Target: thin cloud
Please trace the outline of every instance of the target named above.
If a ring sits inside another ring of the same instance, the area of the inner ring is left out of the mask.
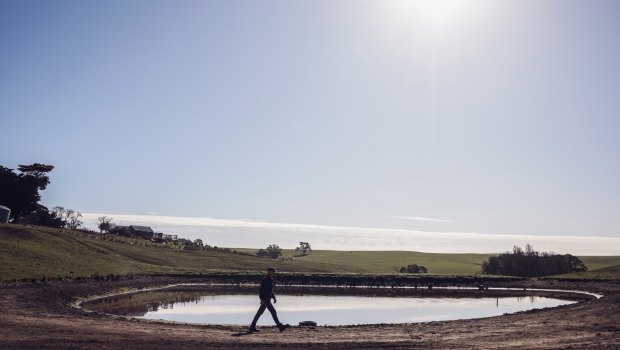
[[[319,250],[345,250],[416,251],[438,253],[500,253],[511,249],[515,245],[524,246],[531,243],[537,250],[586,255],[617,255],[617,248],[620,244],[620,237],[564,236],[486,234],[463,232],[432,232],[415,230],[303,224],[197,217],[183,217],[152,215],[138,215],[99,213],[83,213],[85,226],[96,230],[98,217],[103,215],[113,218],[115,224],[131,225],[130,224],[157,227],[158,231],[190,239],[202,239],[205,243],[222,247],[247,247],[256,248],[265,247],[270,244],[277,244],[285,248],[295,248],[301,240],[311,243],[313,248]]]
[[[450,223],[454,221],[449,220],[439,219],[426,217],[408,216],[389,216],[392,218],[404,219],[409,220],[418,221],[431,222],[446,223]]]

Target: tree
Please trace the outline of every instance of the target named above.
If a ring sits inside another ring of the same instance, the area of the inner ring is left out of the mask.
[[[257,256],[264,257],[269,257],[273,259],[275,259],[282,255],[282,249],[276,244],[272,244],[267,247],[267,249],[261,249],[257,252]]]
[[[528,244],[524,250],[517,246],[513,247],[512,252],[508,252],[495,256],[489,257],[482,265],[482,273],[487,274],[504,275],[528,277],[546,276],[566,273],[587,271],[586,265],[577,257],[568,254],[562,255],[544,252],[540,253],[534,250],[532,246]]]
[[[55,212],[50,212],[47,207],[37,204],[37,209],[33,212],[29,214],[22,216],[20,222],[26,224],[37,225],[55,228],[62,228],[66,225],[65,221],[61,218],[57,216]]]
[[[44,190],[50,182],[49,178],[46,174],[54,169],[55,166],[38,163],[34,163],[30,165],[19,165],[17,169],[26,176],[31,176],[37,181],[35,181],[39,190]]]
[[[60,206],[53,207],[53,211],[57,217],[61,218],[65,222],[65,226],[73,230],[77,229],[83,225],[82,219],[82,214],[71,209],[65,209]]]
[[[39,192],[45,189],[50,182],[47,173],[53,170],[54,166],[37,163],[27,165],[18,165],[19,174],[8,168],[0,166],[0,204],[5,205],[11,209],[11,219],[15,222],[20,222],[22,216],[33,214],[37,210],[41,211],[43,207],[38,204],[41,198]]]
[[[69,209],[68,212],[69,213],[66,226],[74,231],[83,225],[83,221],[81,220],[82,216],[82,214],[73,210]]]
[[[300,242],[300,246],[295,249],[296,251],[300,251],[304,256],[308,254],[308,253],[312,251],[310,244],[307,242]]]
[[[113,220],[113,219],[106,216],[102,216],[97,219],[98,221],[98,227],[100,231],[100,233],[109,233],[116,225],[110,222]]]
[[[195,239],[193,242],[194,246],[201,249],[204,247],[203,241],[200,239]]]

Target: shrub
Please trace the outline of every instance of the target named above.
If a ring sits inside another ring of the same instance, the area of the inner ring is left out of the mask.
[[[415,264],[411,264],[403,268],[402,266],[400,269],[400,273],[428,273],[428,269],[424,266]]]
[[[275,259],[282,255],[282,250],[278,245],[274,244],[267,246],[267,249],[259,249],[256,255],[260,257],[268,257],[274,259]]]

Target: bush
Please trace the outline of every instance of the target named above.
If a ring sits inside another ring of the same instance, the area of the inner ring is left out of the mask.
[[[282,254],[282,250],[278,245],[274,244],[267,246],[267,249],[259,249],[256,255],[260,257],[268,257],[274,259],[279,258]]]
[[[405,267],[401,267],[400,269],[400,273],[428,273],[428,269],[422,265],[412,264]]]

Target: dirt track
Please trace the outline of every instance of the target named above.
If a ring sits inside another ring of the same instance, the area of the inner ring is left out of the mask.
[[[528,287],[588,290],[605,294],[603,298],[555,308],[482,319],[394,325],[375,325],[313,328],[293,327],[283,333],[268,327],[258,334],[245,334],[246,326],[208,326],[144,321],[81,311],[68,306],[75,298],[123,288],[143,287],[184,281],[160,278],[110,282],[95,281],[85,282],[57,282],[0,287],[0,349],[205,349],[236,348],[269,349],[303,349],[312,348],[331,349],[408,348],[431,349],[620,349],[620,284],[593,282],[581,284],[537,281],[525,282]]]

